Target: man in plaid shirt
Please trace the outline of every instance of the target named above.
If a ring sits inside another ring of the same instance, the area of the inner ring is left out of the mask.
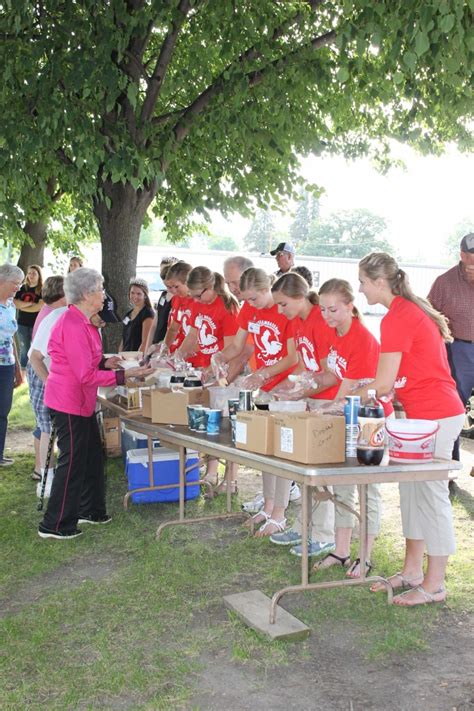
[[[451,331],[454,339],[453,343],[447,345],[450,365],[452,374],[456,382],[458,391],[462,400],[465,404],[471,396],[474,386],[474,232],[463,236],[460,245],[460,260],[458,264],[437,278],[433,284],[429,293],[428,298],[434,307],[445,315],[449,319]],[[453,458],[459,461],[459,438],[453,450]]]

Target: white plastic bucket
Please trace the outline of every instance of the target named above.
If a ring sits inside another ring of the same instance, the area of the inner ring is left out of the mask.
[[[432,461],[435,448],[436,434],[439,428],[438,421],[415,419],[387,419],[385,425],[388,436],[389,456],[392,462],[412,463],[427,462]]]

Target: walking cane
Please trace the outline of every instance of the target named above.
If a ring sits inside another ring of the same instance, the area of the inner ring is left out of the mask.
[[[56,433],[56,428],[52,422],[50,436],[44,470],[42,482],[41,484],[40,501],[37,506],[38,511],[43,511],[44,498],[46,486],[47,478],[49,470],[50,464]]]

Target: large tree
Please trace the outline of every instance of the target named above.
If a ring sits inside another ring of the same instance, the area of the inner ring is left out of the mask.
[[[95,0],[20,2],[4,5],[0,23],[3,84],[0,90],[3,140],[0,145],[3,180],[21,182],[28,167],[27,157],[37,156],[38,181],[44,190],[51,175],[79,201],[89,200],[97,220],[103,249],[103,271],[122,306],[125,302],[126,284],[135,267],[140,228],[149,205],[162,217],[171,239],[187,233],[194,214],[206,217],[210,209],[248,213],[251,208],[283,200],[297,182],[298,154],[329,151],[353,155],[375,151],[382,164],[387,157],[386,139],[396,136],[428,151],[439,151],[445,141],[470,142],[465,123],[472,109],[471,79],[472,61],[472,0],[355,1],[295,0]],[[13,96],[22,98],[23,113],[14,110]]]

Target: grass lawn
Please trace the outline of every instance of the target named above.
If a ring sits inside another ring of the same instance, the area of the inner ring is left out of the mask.
[[[160,521],[177,517],[177,504],[148,504],[123,510],[121,502],[126,486],[121,459],[107,461],[109,511],[114,522],[104,527],[83,526],[84,535],[77,540],[62,542],[40,540],[35,531],[39,520],[33,483],[23,474],[33,466],[31,454],[17,456],[13,467],[3,470],[0,476],[0,543],[2,554],[0,587],[1,709],[85,709],[114,708],[151,709],[202,708],[191,704],[197,677],[211,658],[217,675],[222,658],[240,668],[257,669],[262,675],[279,668],[286,674],[292,665],[306,663],[314,653],[312,639],[297,643],[270,643],[245,627],[222,607],[224,594],[257,588],[270,595],[282,586],[299,582],[299,566],[292,555],[264,540],[250,539],[235,521],[167,528],[158,543],[153,536]],[[449,567],[449,603],[445,606],[426,606],[408,611],[386,605],[384,594],[372,595],[365,589],[332,590],[285,597],[282,604],[312,628],[313,637],[339,636],[344,642],[356,635],[364,659],[390,661],[402,654],[429,649],[431,634],[447,611],[459,616],[473,612],[472,579],[472,537],[473,498],[455,502],[458,550]],[[402,559],[402,542],[390,524],[375,545],[376,571],[396,571]],[[190,514],[224,508],[224,496],[209,503],[200,498],[186,507]],[[23,394],[17,391],[12,422],[26,422]],[[328,580],[343,573],[331,569],[317,578]]]

